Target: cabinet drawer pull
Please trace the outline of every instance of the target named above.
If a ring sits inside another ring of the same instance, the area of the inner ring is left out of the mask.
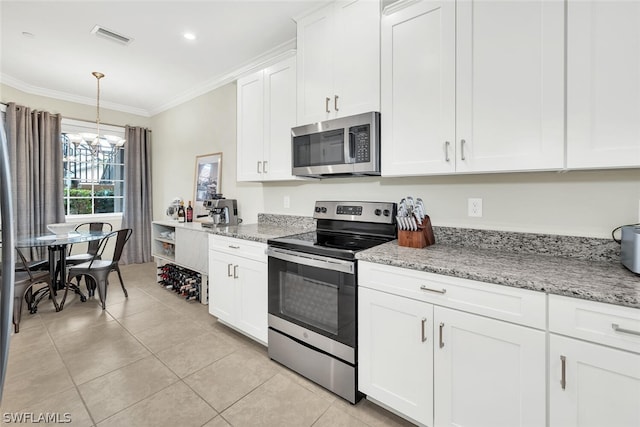
[[[445,161],[448,162],[450,161],[449,153],[449,149],[450,143],[449,141],[445,141],[445,148],[444,146],[445,154]]]
[[[334,98],[334,107],[335,111],[339,111],[338,104],[338,100],[339,96],[337,95],[335,95]]]
[[[444,347],[443,334],[444,323],[442,321],[439,325],[439,348],[443,348]]]
[[[560,357],[561,361],[561,382],[560,380],[561,387],[564,391],[566,388],[566,357],[561,355]]]
[[[422,342],[423,342],[427,341],[427,338],[425,334],[426,325],[427,319],[423,317],[421,321],[421,338]]]
[[[228,277],[232,277],[231,269],[232,265],[233,264],[228,264]]]
[[[464,147],[466,142],[463,138],[460,143],[461,151],[461,160],[466,160],[465,157],[464,151]]]
[[[268,161],[263,161],[263,173],[268,173],[267,167],[268,165]]]
[[[233,276],[234,278],[238,278],[238,265],[234,265],[233,270]]]
[[[616,332],[624,333],[634,335],[640,336],[640,331],[630,330],[631,329],[620,328],[618,324],[612,324],[612,329]]]
[[[328,97],[326,97],[325,104],[325,109],[327,113],[330,113],[329,106],[330,98]]]
[[[240,249],[240,246],[234,245],[228,245],[229,248],[234,249]]]
[[[420,288],[420,290],[424,291],[437,293],[441,294],[445,294],[446,293],[446,289],[436,290],[438,289],[432,289],[427,287],[423,285],[421,285]]]
[[[261,161],[257,161],[257,173],[262,173],[261,168],[261,163],[262,163]]]

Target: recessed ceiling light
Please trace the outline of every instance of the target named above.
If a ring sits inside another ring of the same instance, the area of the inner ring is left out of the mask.
[[[183,34],[183,37],[188,40],[194,40],[196,39],[196,35],[192,33],[188,32]]]

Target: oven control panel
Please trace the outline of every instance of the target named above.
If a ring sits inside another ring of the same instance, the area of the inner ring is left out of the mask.
[[[372,222],[392,224],[395,223],[397,207],[395,203],[389,202],[347,202],[325,201],[317,201],[315,207],[313,217],[317,219],[328,219],[346,221]]]

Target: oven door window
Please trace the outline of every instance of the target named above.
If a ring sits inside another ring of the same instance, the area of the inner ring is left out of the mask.
[[[269,313],[288,321],[348,345],[355,346],[356,300],[355,293],[355,275],[326,269],[302,265],[292,262],[273,258],[269,258]]]

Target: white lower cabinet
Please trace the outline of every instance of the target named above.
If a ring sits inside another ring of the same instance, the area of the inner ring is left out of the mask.
[[[358,325],[359,343],[359,389],[373,399],[422,424],[433,425],[433,305],[426,303],[378,291],[359,287],[359,321]]]
[[[550,427],[598,427],[602,426],[623,427],[640,427],[640,355],[608,347],[551,334],[550,341]]]
[[[592,427],[601,426],[624,427],[640,427],[640,310],[608,304],[550,295],[549,300],[550,353],[549,360],[549,407],[551,427]]]
[[[545,426],[545,332],[513,324],[442,307],[434,307],[435,340],[434,361],[434,426]]]
[[[360,262],[359,267],[359,339],[359,389],[371,399],[419,424],[429,426],[544,426],[546,421],[545,380],[546,376],[544,320],[538,321],[535,312],[544,312],[544,294],[370,263]],[[503,316],[509,322],[450,308],[476,306],[478,312]],[[510,323],[514,318],[530,323],[540,329]]]
[[[265,345],[267,342],[267,281],[266,244],[219,236],[210,236],[209,265],[209,311],[221,321]]]

